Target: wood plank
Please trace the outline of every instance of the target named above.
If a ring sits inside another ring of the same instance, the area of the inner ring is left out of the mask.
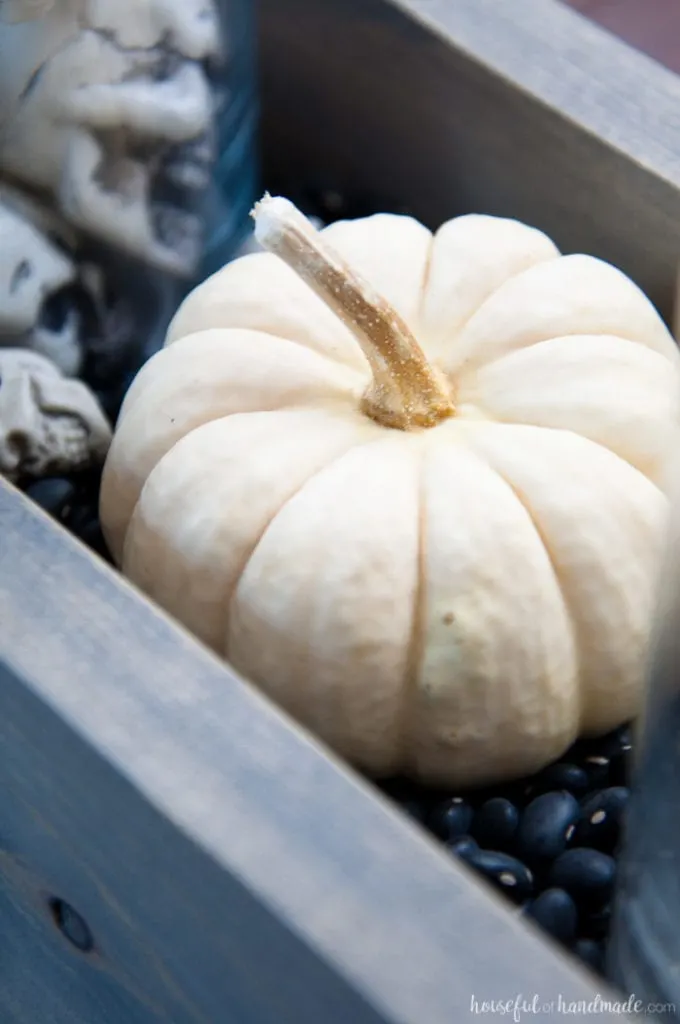
[[[537,1021],[554,1021],[556,1000],[589,1000],[603,988],[545,942],[364,782],[340,765],[101,562],[4,482],[0,482],[0,760],[3,797],[0,827],[0,1019],[5,1024],[142,1024],[170,1019],[174,1024],[320,1024],[450,1024],[471,1015],[472,1000],[538,999]],[[47,905],[50,896],[64,900],[86,920],[95,949],[81,953],[56,930]],[[606,1024],[625,1019],[614,1011],[597,1015]]]
[[[326,181],[338,189],[375,197],[378,204],[392,208],[407,207],[432,228],[456,213],[475,211],[517,217],[546,230],[566,252],[585,251],[612,261],[634,278],[671,321],[680,232],[680,78],[563,5],[549,0],[522,0],[521,4],[484,0],[343,0],[342,4],[309,0],[261,0],[261,40],[263,135],[267,187],[294,192],[302,181]]]

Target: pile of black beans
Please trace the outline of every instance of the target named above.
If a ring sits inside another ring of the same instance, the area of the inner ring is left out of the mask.
[[[27,495],[104,559],[111,562],[99,524],[98,505],[100,477],[99,473],[86,473],[81,475],[70,477],[54,477],[44,478],[28,484],[23,489]]]
[[[597,973],[604,973],[605,944],[608,934],[617,863],[629,794],[629,781],[632,738],[629,725],[597,740],[577,742],[564,757],[534,776],[489,790],[455,793],[434,793],[400,780],[389,780],[382,788],[452,853],[511,901],[522,915],[526,915]]]
[[[598,973],[602,972],[619,848],[629,791],[630,728],[624,727],[597,741],[578,742],[564,757],[535,776],[503,787],[466,793],[434,793],[395,779],[381,787],[451,852],[507,897],[521,913],[526,915]],[[72,478],[49,478],[29,484],[24,489],[40,506],[103,558],[111,562],[98,522],[99,472],[91,472]],[[366,216],[378,210],[409,213],[397,203],[376,200],[374,196],[356,197],[349,203],[341,191],[325,186],[293,193],[283,185],[269,190],[289,195],[306,212],[328,223],[338,219]],[[114,423],[132,374],[97,392],[111,419]]]

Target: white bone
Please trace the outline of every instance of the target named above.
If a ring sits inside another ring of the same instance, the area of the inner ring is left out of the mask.
[[[111,428],[94,395],[81,381],[65,378],[51,360],[25,349],[0,349],[0,473],[15,482],[38,477],[73,473],[102,463],[111,441]]]

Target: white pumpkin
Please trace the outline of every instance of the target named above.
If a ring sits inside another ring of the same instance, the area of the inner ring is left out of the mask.
[[[257,237],[266,250],[231,263],[188,295],[171,325],[165,347],[143,367],[127,395],[106,464],[101,495],[101,522],[113,556],[131,580],[342,756],[370,774],[406,773],[433,784],[479,784],[532,772],[563,753],[578,735],[602,733],[633,717],[638,709],[667,512],[666,476],[679,429],[679,356],[675,343],[651,303],[621,271],[589,255],[562,255],[544,234],[516,221],[476,215],[457,217],[433,233],[410,217],[383,214],[331,225],[318,233],[286,199],[266,197],[255,209]]]

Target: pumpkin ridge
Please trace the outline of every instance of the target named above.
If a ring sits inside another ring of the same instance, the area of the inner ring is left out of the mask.
[[[670,362],[679,359],[677,346],[655,307],[641,290],[615,266],[597,258],[578,253],[571,253],[543,261],[528,267],[505,281],[481,303],[458,334],[464,349],[464,360],[454,362],[454,368],[463,373],[489,365],[499,356],[486,353],[487,336],[482,342],[479,337],[470,339],[469,332],[474,320],[480,319],[485,328],[498,325],[488,322],[488,306],[516,303],[519,293],[523,301],[535,303],[540,295],[557,304],[557,312],[574,305],[570,290],[582,288],[583,281],[570,279],[576,266],[593,272],[600,276],[597,292],[593,289],[590,299],[595,308],[584,307],[579,309],[579,319],[586,313],[586,327],[582,324],[578,330],[560,325],[559,336],[567,337],[573,334],[614,334],[610,324],[606,330],[596,326],[601,319],[599,304],[602,294],[611,286],[619,287],[620,293],[609,298],[602,308],[620,309],[623,302],[631,316],[624,321],[617,317],[616,334],[665,355]],[[542,315],[531,328],[537,335],[527,341],[517,336],[511,345],[504,346],[502,356],[556,336],[549,324],[553,322],[553,315],[545,312],[547,307],[543,306]],[[557,282],[540,280],[549,270],[552,275],[558,274]],[[522,295],[521,280],[530,286],[527,295]],[[567,273],[561,275],[552,269],[561,265]],[[493,338],[490,346],[493,354],[498,349]],[[577,310],[570,309],[570,320]],[[450,352],[446,361],[453,361]]]
[[[359,378],[363,371],[367,376],[370,371],[370,367],[362,350],[353,338],[356,349],[365,362],[365,369],[332,354],[321,350],[313,346],[302,339],[286,334],[278,334],[258,328],[242,327],[231,325],[215,328],[206,328],[188,335],[184,335],[176,340],[174,345],[186,338],[202,334],[206,331],[216,330],[221,332],[240,331],[246,331],[266,337],[273,340],[295,345],[344,370],[356,374]]]
[[[262,265],[262,260],[271,261],[273,255],[264,251],[245,255],[229,263],[201,284],[184,299],[169,326],[163,347],[170,347],[187,335],[205,330],[233,329],[252,330],[297,343],[323,355],[324,350],[294,334],[299,329],[309,332],[309,309],[300,318],[300,322],[285,322],[277,325],[274,332],[257,325],[268,321],[261,319],[262,304],[275,306],[285,294],[287,285],[295,282],[295,275],[291,273],[291,281],[283,285],[278,279],[272,292],[254,295],[244,302],[241,281],[231,279],[238,265],[248,269],[247,278],[268,273],[271,268]],[[351,369],[362,371],[363,354],[354,337],[342,323],[342,338],[334,337],[326,323],[321,331],[315,325],[314,336],[335,349],[335,361]],[[234,295],[238,296],[237,309],[225,309],[219,304]],[[335,329],[339,318],[332,316],[330,321]],[[302,299],[311,290],[303,285]],[[201,324],[198,328],[190,326],[195,318]],[[202,310],[208,302],[208,315]]]
[[[418,484],[418,526],[416,591],[414,596],[411,628],[406,659],[406,670],[404,676],[400,727],[398,733],[401,757],[397,760],[410,771],[413,758],[413,734],[411,728],[411,711],[417,692],[419,671],[425,649],[425,637],[426,599],[427,595],[426,576],[427,520],[425,506],[426,499],[424,471],[425,448],[421,445],[419,449]]]
[[[192,431],[205,424],[234,414],[300,408],[314,408],[323,405],[354,414],[357,410],[365,383],[360,374],[343,380],[346,368],[299,344],[296,348],[312,361],[323,373],[303,403],[291,399],[288,404],[279,404],[279,396],[274,396],[275,405],[262,401],[256,408],[225,410],[216,415],[204,417],[169,442],[164,440],[160,447],[163,453],[152,459],[145,453],[143,474],[136,468],[134,473],[136,497],[129,508],[128,524],[133,514],[145,480],[163,456]],[[151,412],[157,418],[165,414],[165,407],[169,408],[193,387],[191,379],[184,376],[179,384],[167,393],[162,390],[162,405],[158,399],[157,386],[167,368],[167,363],[154,362],[165,350],[159,350],[140,371],[139,388],[134,394],[135,381],[127,395],[132,399],[121,411],[103,477],[103,499],[108,509],[109,477],[114,473],[119,475],[119,459],[118,452],[122,437],[131,431],[142,443],[135,442],[135,466],[140,464],[140,451],[148,452],[148,433],[141,427]],[[188,340],[200,338],[204,332],[197,332],[176,341],[190,371],[191,357],[191,345]],[[172,374],[179,377],[178,370],[185,372],[181,361],[178,367],[173,363]],[[229,396],[229,383],[226,378],[224,383],[225,395]],[[130,470],[126,474],[125,488],[130,486]],[[279,338],[284,354],[287,341]],[[220,333],[219,329],[211,328],[210,333],[214,336]],[[333,379],[336,374],[343,374],[340,380]],[[122,501],[118,501],[116,508],[120,512]],[[276,337],[265,335],[267,342]],[[245,329],[235,329],[241,335]],[[177,355],[166,358],[178,359]]]
[[[268,404],[268,406],[250,410],[239,410],[206,420],[193,426],[174,441],[172,445],[163,453],[145,473],[143,482],[128,518],[120,547],[121,553],[119,564],[123,564],[124,554],[128,531],[135,515],[147,482],[154,472],[171,453],[188,438],[204,427],[232,418],[271,413],[300,412],[318,413],[318,407],[311,404],[307,405],[298,404],[282,407]],[[343,406],[330,408],[330,403],[326,402],[323,409],[334,417],[347,411]]]
[[[259,530],[243,561],[235,583],[224,602],[226,624],[223,650],[225,658],[229,660],[229,645],[230,623],[232,616],[232,606],[236,596],[240,580],[256,550],[280,513],[319,475],[327,470],[348,453],[358,447],[362,447],[372,444],[384,443],[389,438],[373,438],[348,444],[344,449],[338,452],[307,476],[302,483],[291,492],[276,511],[267,521],[261,530]]]
[[[468,325],[489,300],[490,301],[501,288],[530,269],[537,264],[532,264],[528,267],[523,267],[511,273],[499,284],[492,288],[475,309],[456,327],[455,338],[450,339],[449,345],[453,345],[455,341],[464,331]],[[449,382],[454,386],[457,377],[465,371],[465,365],[450,370],[440,366],[441,371]],[[432,360],[439,366],[442,359],[447,351],[447,347],[442,344],[440,353]],[[560,252],[556,256],[541,262],[551,262],[564,258]],[[489,363],[476,364],[475,369],[488,365],[496,361],[493,360]],[[502,359],[507,353],[497,358]],[[423,292],[423,302],[426,296]]]
[[[424,318],[424,308],[429,287],[432,267],[433,266],[435,242],[435,234],[431,233],[421,280],[420,295],[417,312],[414,318],[414,333],[420,334],[422,322]]]
[[[567,461],[563,472],[550,454],[551,445],[542,444],[535,459],[525,468],[521,457],[517,463],[518,472],[528,480],[517,495],[527,494],[525,501],[545,507],[546,527],[554,537],[555,549],[564,551],[565,538],[570,537],[563,575],[558,571],[558,579],[565,581],[561,590],[571,614],[578,640],[577,652],[582,678],[579,694],[582,708],[582,732],[593,729],[593,722],[605,732],[612,715],[602,710],[617,708],[622,699],[630,709],[637,678],[639,684],[641,670],[637,654],[625,664],[620,655],[622,647],[629,646],[632,652],[645,627],[643,618],[631,619],[627,609],[639,610],[652,583],[650,575],[644,573],[653,565],[649,539],[659,541],[659,510],[666,504],[664,492],[636,468],[607,449],[572,431],[552,431],[553,435],[562,434]],[[592,544],[592,529],[582,527],[569,502],[557,501],[555,489],[541,490],[542,468],[550,461],[552,474],[569,476],[569,459],[579,459],[573,472],[580,498],[575,507],[581,510],[592,500],[595,514],[593,526],[600,538],[599,544]],[[598,482],[608,479],[608,463],[616,483],[617,505],[607,505],[605,519],[598,515],[599,507],[588,486],[594,470],[599,467]],[[614,603],[616,619],[609,613],[607,602],[597,603],[588,595],[587,582],[591,577],[573,568],[575,551],[577,564],[586,564],[603,579]],[[513,461],[525,448],[520,432],[545,435],[546,428],[517,426],[517,443],[494,444],[487,458],[492,465],[509,454]],[[618,548],[617,558],[613,559],[602,549],[602,535],[611,533]],[[616,620],[634,631],[621,638],[621,628],[614,642],[609,629]],[[607,639],[593,635],[593,625],[601,620]],[[599,453],[592,461],[589,474],[585,454],[591,448]],[[633,595],[626,584],[632,578],[640,590]],[[593,675],[592,660],[600,661],[597,676]],[[556,560],[551,549],[545,547],[555,566]],[[635,664],[635,674],[625,674]],[[629,538],[634,539],[634,547],[627,546]],[[622,529],[619,525],[622,519],[627,525]],[[502,469],[496,471],[507,479]]]
[[[662,360],[667,365],[673,361],[664,353],[658,349],[647,345],[636,337],[619,334],[614,334],[610,331],[589,329],[553,335],[532,341],[526,345],[503,353],[483,365],[489,366],[515,358],[525,351],[560,340],[568,340],[574,338],[610,338],[627,345],[631,345],[648,353],[654,358]]]
[[[416,585],[417,519],[417,482],[419,437],[408,438],[406,454],[403,436],[398,432],[353,447],[337,460],[327,463],[280,513],[265,532],[240,582],[229,629],[234,641],[232,665],[246,677],[252,679],[313,732],[320,729],[328,744],[328,730],[341,740],[345,755],[356,765],[372,761],[371,748],[377,733],[367,742],[356,716],[356,703],[344,701],[340,677],[354,666],[361,681],[356,700],[377,711],[383,753],[372,770],[383,776],[399,769],[403,763],[399,729],[408,640]],[[385,483],[395,482],[398,494],[404,494],[404,464],[408,461],[406,505],[399,501],[389,503],[388,519],[404,526],[408,540],[395,559],[406,570],[409,582],[406,593],[379,586],[382,610],[377,616],[390,635],[389,673],[375,642],[370,608],[355,600],[341,598],[340,614],[324,600],[325,580],[337,569],[341,576],[349,560],[350,581],[363,573],[365,561],[363,542],[346,557],[344,553],[355,532],[346,533],[343,496],[358,478],[358,466],[375,465],[379,479],[370,478],[370,535],[379,536],[388,575],[395,560],[387,535],[380,525],[386,517],[379,511]],[[266,591],[259,601],[258,579],[268,579],[266,564],[271,554],[275,563],[274,608],[275,631],[268,637],[270,600]],[[317,545],[313,529],[299,529],[299,512],[305,508],[310,518],[325,524],[323,547]],[[287,525],[292,526],[295,563],[287,567],[275,554],[288,539]],[[294,620],[302,611],[313,632],[301,639],[285,609],[292,602]],[[334,659],[325,659],[323,637],[330,634]],[[288,650],[293,664],[281,653]],[[296,591],[290,599],[292,580]],[[329,523],[325,510],[331,509]]]
[[[498,409],[491,410],[488,403],[491,396],[491,407],[504,390],[502,379],[491,383],[491,395],[487,392],[488,382],[483,375],[488,371],[503,373],[503,363],[511,368],[514,363],[522,364],[531,351],[554,345],[555,343],[579,340],[606,339],[626,347],[630,346],[652,365],[656,364],[656,372],[666,375],[670,361],[663,353],[638,343],[634,340],[605,332],[584,334],[560,335],[542,340],[504,354],[477,369],[467,385],[462,387],[461,412],[470,404],[482,414],[485,420],[501,425],[514,426],[529,426],[537,429],[566,431],[607,450],[638,471],[652,483],[658,486],[657,464],[661,461],[661,452],[647,454],[634,461],[609,443],[605,437],[598,439],[582,428],[577,429],[557,423],[541,422],[540,414],[527,417],[525,413],[515,416],[511,409],[506,413]],[[593,409],[598,410],[605,404],[600,397],[592,399]],[[680,407],[676,401],[675,423],[680,427]],[[583,418],[582,408],[572,414],[575,419]],[[616,429],[614,425],[610,428],[612,443],[616,438]],[[527,366],[526,370],[530,374],[536,367]],[[582,357],[579,352],[575,361],[581,363]],[[618,353],[613,359],[614,364],[620,360]],[[579,367],[579,373],[585,377],[587,373]],[[512,382],[504,389],[512,392]],[[665,411],[658,419],[667,419]],[[637,454],[634,449],[630,454],[636,459]],[[652,420],[652,424],[656,433],[656,421]],[[633,366],[631,376],[636,371]]]
[[[588,331],[576,330],[531,340],[508,351],[487,360],[480,361],[476,360],[472,368],[475,372],[495,365],[520,353],[559,339],[563,339],[583,337],[614,337],[621,341],[642,347],[646,351],[652,352],[665,360],[671,367],[671,360],[665,354],[650,346],[636,337],[619,334],[615,335],[607,330],[588,329]],[[457,371],[460,375],[466,371],[466,362],[457,370],[441,369],[447,378],[455,375]]]
[[[163,458],[185,439],[204,426],[224,420],[227,420],[234,416],[242,416],[257,415],[261,413],[296,412],[306,412],[314,413],[319,411],[319,406],[310,402],[309,404],[297,403],[281,406],[268,403],[256,409],[239,410],[219,415],[192,426],[182,436],[177,438],[169,449],[160,457]],[[359,412],[353,404],[353,396],[349,394],[346,398],[338,396],[336,400],[325,399],[323,409],[333,415]],[[161,460],[159,459],[149,471],[146,478],[151,474]]]
[[[566,598],[554,556],[541,527],[526,498],[508,476],[493,464],[486,452],[477,450],[473,443],[476,454],[480,457],[493,473],[497,475],[511,491],[525,512],[535,531],[539,542],[545,553],[554,576],[564,609],[566,621],[568,625],[577,668],[574,689],[576,696],[575,716],[578,722],[573,739],[580,733],[585,709],[582,690],[578,683],[580,677],[584,654],[578,631],[572,610]],[[566,433],[576,433],[570,430]],[[569,744],[564,747],[565,751]]]
[[[366,367],[360,367],[355,364],[315,347],[304,340],[286,333],[277,334],[260,328],[242,327],[234,325],[224,325],[226,326],[206,328],[178,337],[173,343],[174,346],[187,338],[198,336],[206,332],[217,331],[221,333],[227,333],[233,331],[245,331],[259,335],[278,342],[295,345],[336,366],[360,377],[363,371],[367,376],[370,372],[370,367],[365,355],[355,339],[351,339],[354,343],[357,351],[364,361]],[[343,322],[336,316],[339,322]]]
[[[172,350],[175,354],[174,358],[178,358],[177,351],[183,352],[194,339],[203,338],[207,335],[239,333],[252,334],[283,345],[291,344],[320,359],[341,371],[356,376],[358,383],[365,383],[362,379],[362,369],[332,358],[329,354],[312,347],[301,340],[254,328],[227,325],[222,327],[208,327],[180,336],[169,345],[158,350],[143,366],[125,398],[125,403],[121,409],[121,418],[136,404],[137,394],[133,389],[136,381],[144,373],[150,380],[154,380],[155,372],[145,373],[146,368],[154,365],[154,370],[158,370],[158,357]],[[367,377],[371,370],[367,360],[364,373]],[[361,349],[357,342],[357,348],[361,353]],[[338,387],[339,392],[345,388]]]
[[[638,467],[634,465],[625,458],[605,445],[598,442],[576,430],[565,428],[524,422],[500,420],[489,417],[482,422],[511,430],[515,428],[528,429],[556,434],[570,435],[577,438],[582,442],[586,443],[606,452],[659,491],[663,490],[656,481],[652,479]],[[495,470],[501,475],[500,471]]]

